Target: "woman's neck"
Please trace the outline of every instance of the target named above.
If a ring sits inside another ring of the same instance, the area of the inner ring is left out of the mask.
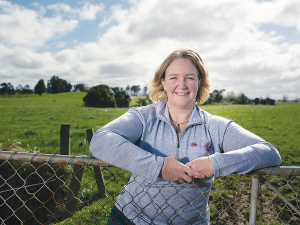
[[[171,119],[177,123],[183,123],[190,120],[191,114],[192,116],[193,106],[190,108],[177,108],[179,107],[174,108],[170,105],[168,105],[169,112]]]

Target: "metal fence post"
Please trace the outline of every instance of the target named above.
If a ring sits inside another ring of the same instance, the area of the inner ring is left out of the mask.
[[[97,185],[98,191],[97,195],[95,196],[96,198],[107,197],[106,192],[105,186],[105,182],[103,176],[102,171],[100,166],[94,166],[94,172]],[[88,129],[89,130],[86,130],[87,138],[89,145],[94,133],[93,130],[94,129]]]
[[[252,175],[251,190],[250,210],[249,224],[252,225],[256,225],[257,207],[258,200],[259,182],[259,175],[254,175],[256,174]]]

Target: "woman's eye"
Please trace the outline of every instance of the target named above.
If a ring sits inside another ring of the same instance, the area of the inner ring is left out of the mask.
[[[171,79],[176,79],[176,77],[172,77],[169,79],[173,80]]]
[[[194,80],[194,78],[192,77],[188,77],[188,79]]]

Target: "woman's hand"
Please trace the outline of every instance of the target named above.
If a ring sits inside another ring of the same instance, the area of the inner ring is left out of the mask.
[[[188,166],[194,170],[195,170],[201,173],[202,174],[204,174],[206,178],[209,178],[213,176],[214,174],[214,169],[210,160],[209,157],[200,157],[202,158],[198,158],[186,164]],[[202,178],[204,177],[200,177],[194,176],[194,178]]]
[[[161,170],[160,175],[163,179],[173,182],[177,182],[182,183],[189,182],[190,184],[193,180],[193,178],[205,178],[205,175],[192,169],[188,166],[185,165],[180,162],[180,158],[178,156],[172,155],[171,156],[165,157],[163,166]]]

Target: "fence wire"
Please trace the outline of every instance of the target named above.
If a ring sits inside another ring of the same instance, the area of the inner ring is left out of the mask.
[[[85,156],[67,156],[48,154],[39,154],[20,152],[0,151],[0,224],[106,224],[112,207],[117,197],[127,183],[132,174],[119,168],[113,167],[97,159]],[[256,216],[257,224],[300,224],[300,200],[299,196],[300,178],[300,167],[274,167],[260,170],[254,173],[259,177],[260,184],[258,194],[257,212]],[[249,224],[251,192],[251,174],[246,175],[232,175],[215,179],[209,198],[210,218],[211,224]],[[166,187],[160,187],[159,193],[171,199],[175,199],[179,196],[169,196]],[[181,214],[170,218],[170,225],[179,216],[184,217],[184,208]],[[206,196],[202,195],[190,200],[192,206],[194,200]],[[170,201],[170,205],[174,206],[174,201]],[[194,208],[199,213],[201,217],[201,212]],[[186,218],[188,223],[193,223]]]

